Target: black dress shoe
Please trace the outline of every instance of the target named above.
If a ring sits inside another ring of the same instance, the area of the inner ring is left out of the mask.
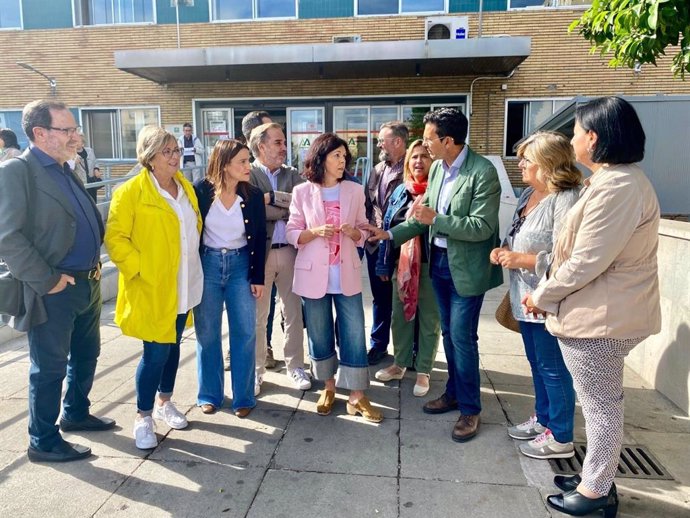
[[[374,347],[370,349],[367,355],[369,365],[377,365],[388,355],[387,350],[382,350]]]
[[[116,424],[115,420],[105,417],[97,417],[93,415],[88,415],[85,419],[78,421],[73,421],[62,418],[60,420],[60,428],[63,432],[74,431],[99,431],[108,430],[114,428]]]
[[[61,439],[58,443],[49,450],[45,451],[30,446],[28,449],[28,458],[33,462],[66,462],[73,461],[85,458],[91,456],[91,448],[77,444],[69,443]]]
[[[559,475],[555,476],[553,481],[554,485],[563,491],[568,492],[577,488],[581,481],[581,476],[578,474],[571,476],[567,476]]]
[[[592,499],[586,497],[574,490],[563,494],[551,495],[547,497],[547,504],[562,513],[574,516],[583,516],[600,510],[603,511],[604,518],[616,518],[619,501],[615,485],[613,485],[608,495],[603,497]]]

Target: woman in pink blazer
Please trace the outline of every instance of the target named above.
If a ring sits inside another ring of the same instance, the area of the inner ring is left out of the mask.
[[[383,419],[381,412],[373,408],[363,392],[370,385],[365,341],[364,316],[361,292],[361,260],[357,252],[357,246],[362,246],[367,238],[363,188],[358,183],[342,180],[351,158],[346,142],[332,133],[325,133],[316,138],[309,150],[305,165],[304,175],[308,181],[294,188],[287,227],[287,240],[298,249],[294,270],[293,291],[301,296],[307,326],[309,349],[312,362],[312,373],[317,380],[325,380],[325,387],[317,404],[317,414],[327,415],[331,412],[337,387],[351,390],[346,411],[351,415],[361,414],[366,421],[379,422]],[[333,305],[336,309],[340,362],[335,349],[335,326],[332,311]]]

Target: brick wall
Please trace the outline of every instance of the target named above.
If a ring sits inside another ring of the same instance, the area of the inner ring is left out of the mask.
[[[433,94],[467,94],[473,77],[456,77],[451,69],[447,77],[416,77],[393,81],[382,79],[179,84],[162,86],[115,69],[112,58],[115,50],[157,48],[175,48],[177,28],[173,25],[142,25],[0,32],[0,70],[0,109],[18,109],[31,100],[50,95],[47,81],[15,65],[15,61],[24,61],[58,80],[58,99],[72,106],[93,107],[136,105],[160,105],[163,124],[192,119],[192,98],[240,98],[318,96]],[[628,69],[607,69],[605,59],[589,54],[589,45],[577,34],[567,34],[567,25],[582,12],[558,9],[484,13],[483,35],[526,35],[532,37],[532,55],[521,65],[512,78],[494,78],[475,82],[470,144],[480,153],[501,155],[504,147],[505,99],[512,98],[569,97],[579,95],[625,94],[629,95],[690,94],[690,81],[682,82],[673,78],[670,72],[670,58],[660,59],[658,68],[646,65],[637,77]],[[185,24],[181,26],[182,47],[315,43],[329,43],[334,34],[361,34],[364,41],[375,41],[419,39],[423,37],[424,17],[371,17],[298,20],[267,22]],[[470,36],[477,35],[478,16],[470,13]],[[515,160],[506,160],[507,169],[516,177]],[[500,90],[503,83],[507,84],[507,90]]]

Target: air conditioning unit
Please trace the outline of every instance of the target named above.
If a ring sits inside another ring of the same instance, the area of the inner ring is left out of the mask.
[[[426,18],[425,29],[425,40],[458,40],[467,39],[468,35],[468,28],[469,22],[467,16],[441,16],[439,17],[430,17]]]
[[[357,43],[361,42],[361,35],[336,35],[332,37],[332,43]]]

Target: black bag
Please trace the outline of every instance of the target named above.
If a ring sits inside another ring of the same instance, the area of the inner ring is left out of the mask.
[[[11,273],[7,269],[5,264],[0,262],[0,314],[3,314],[16,317],[24,312],[23,287],[22,282],[13,277]]]

